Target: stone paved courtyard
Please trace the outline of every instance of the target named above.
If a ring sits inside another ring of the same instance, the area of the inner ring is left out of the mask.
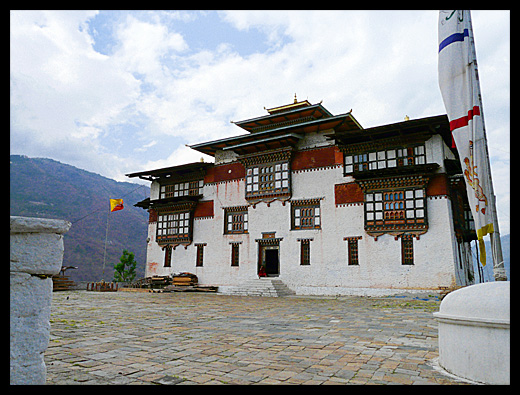
[[[438,357],[437,328],[432,312],[437,311],[440,302],[433,300],[423,301],[410,298],[314,297],[295,296],[278,298],[229,296],[205,293],[168,293],[67,291],[53,293],[51,320],[51,338],[45,357],[48,384],[464,384],[439,372],[432,367],[432,359]]]

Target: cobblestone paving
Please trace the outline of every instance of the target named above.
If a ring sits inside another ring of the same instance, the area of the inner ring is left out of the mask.
[[[436,384],[463,384],[433,369],[430,361],[438,356],[437,325],[431,313],[438,310],[439,302],[408,299],[345,297],[334,298],[297,296],[277,298],[247,297],[197,293],[161,293],[68,291],[53,293],[51,320],[51,338],[45,357],[48,384]]]

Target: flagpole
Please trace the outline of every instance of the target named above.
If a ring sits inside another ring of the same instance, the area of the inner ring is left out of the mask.
[[[111,212],[110,209],[107,215],[106,235],[105,238],[104,255],[103,262],[102,277],[102,281],[104,281],[104,274],[106,258],[106,252],[108,233],[109,224],[110,212]]]
[[[470,11],[468,10],[467,15],[470,29],[472,34],[469,34],[472,62],[475,75],[476,86],[480,110],[480,116],[482,120],[483,132],[484,139],[486,143],[484,144],[487,164],[490,176],[489,179],[491,193],[490,206],[492,213],[492,218],[494,231],[490,235],[493,264],[493,269],[495,281],[507,281],[507,276],[505,271],[502,251],[501,242],[496,205],[496,197],[494,193],[494,189],[491,174],[491,169],[487,141],[487,137],[484,119],[484,115],[481,91],[480,86],[477,61],[471,15]]]

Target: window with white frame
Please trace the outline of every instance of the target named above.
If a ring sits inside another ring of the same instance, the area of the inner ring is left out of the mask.
[[[202,189],[204,182],[203,180],[196,180],[184,182],[165,185],[161,185],[160,190],[160,198],[178,197],[185,196],[193,196],[202,194]]]
[[[183,212],[171,212],[159,213],[157,221],[157,242],[173,240],[184,241],[190,239],[191,230],[190,211],[185,211]]]
[[[247,233],[248,231],[248,213],[247,206],[240,206],[238,207],[232,207],[224,209],[224,234]]]
[[[345,174],[362,171],[381,169],[391,168],[414,165],[426,164],[425,147],[424,145],[418,145],[413,147],[397,148],[354,154],[345,155],[344,160],[344,168]]]
[[[291,202],[292,221],[292,230],[307,229],[321,229],[321,216],[320,203],[319,199],[314,199],[309,201],[295,201]]]
[[[283,162],[260,164],[247,167],[246,172],[246,197],[260,196],[266,194],[290,192],[290,173],[288,160]]]
[[[409,189],[385,191],[374,191],[369,193],[365,193],[365,225],[367,228],[381,226],[393,226],[400,227],[408,225],[423,224],[427,223],[426,222],[425,192],[423,188],[409,188]]]

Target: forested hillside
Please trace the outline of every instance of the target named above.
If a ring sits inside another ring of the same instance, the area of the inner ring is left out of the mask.
[[[137,277],[143,277],[146,253],[146,246],[148,215],[147,211],[132,205],[149,196],[149,187],[127,182],[120,182],[50,159],[10,155],[10,215],[63,219],[72,222],[72,226],[64,238],[65,250],[63,264],[67,266],[77,266],[78,270],[69,270],[65,273],[77,281],[98,281],[102,279],[103,258],[108,216],[108,236],[105,271],[103,279],[109,282],[113,277],[113,264],[119,260],[124,248],[135,253],[137,264]],[[124,198],[124,209],[110,213],[109,198],[117,199]]]

